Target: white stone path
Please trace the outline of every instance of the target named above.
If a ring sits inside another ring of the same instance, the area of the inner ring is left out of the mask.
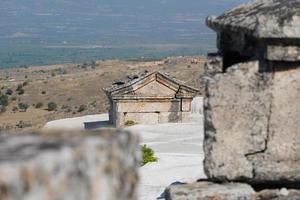
[[[145,144],[153,149],[158,158],[158,162],[148,164],[140,168],[140,176],[139,199],[142,200],[146,200],[165,199],[160,197],[166,187],[173,183],[180,182],[193,182],[201,178],[205,178],[202,161],[204,157],[202,145],[203,141],[203,123],[197,122],[198,123],[184,124],[172,124],[146,125],[137,125],[127,128],[128,129],[141,136],[141,144]],[[102,115],[93,115],[76,118],[59,120],[47,123],[44,129],[75,129],[96,128],[103,125],[105,126],[108,119],[107,113]]]
[[[151,200],[158,199],[166,187],[173,183],[184,182],[193,182],[201,178],[205,178],[202,161],[204,157],[202,148],[203,138],[203,126],[200,124],[163,124],[159,125],[139,125],[128,128],[142,136],[142,144],[145,144],[153,149],[159,159],[158,162],[148,164],[142,167],[140,171],[141,183],[140,181],[139,196],[139,200]]]

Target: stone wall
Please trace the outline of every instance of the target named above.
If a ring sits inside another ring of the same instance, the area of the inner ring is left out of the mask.
[[[138,176],[137,171],[139,164],[139,153],[138,138],[125,131],[104,131],[92,133],[64,133],[32,134],[8,136],[0,136],[0,200],[22,200],[47,199],[72,200],[76,199],[85,200],[133,200],[137,199],[137,188]]]
[[[204,167],[208,180],[198,180],[200,182],[170,186],[165,192],[167,200],[194,200],[198,199],[209,200],[213,199],[224,200],[235,200],[239,199],[248,200],[289,200],[300,199],[300,178],[299,174],[300,168],[300,137],[299,133],[300,127],[300,68],[281,68],[272,72],[260,73],[258,60],[231,66],[225,73],[220,73],[219,62],[211,62],[215,59],[211,58],[206,65],[208,70],[203,80],[206,84],[206,95],[204,104],[205,120],[205,135],[204,144],[205,156]]]
[[[205,103],[205,139],[204,143],[205,151],[205,169],[208,176],[211,180],[226,181],[246,181],[254,183],[296,183],[300,182],[300,157],[298,152],[300,151],[300,137],[299,133],[300,127],[300,68],[296,69],[284,71],[279,71],[275,73],[258,73],[259,66],[258,62],[249,62],[236,65],[229,68],[227,73],[215,75],[209,79],[207,87],[207,97]]]
[[[111,121],[113,121],[117,127],[124,127],[127,121],[132,121],[141,124],[147,124],[170,123],[183,123],[191,121],[190,111],[191,99],[185,99],[182,101],[179,99],[159,99],[157,100],[153,99],[152,101],[146,100],[148,101],[139,100],[133,101],[135,100],[125,101],[119,101],[114,104],[113,112]]]

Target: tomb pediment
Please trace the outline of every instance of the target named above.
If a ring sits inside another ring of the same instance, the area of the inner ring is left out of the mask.
[[[130,94],[144,97],[164,97],[162,96],[170,97],[174,97],[177,91],[168,87],[165,85],[155,80],[137,89]]]
[[[198,92],[198,90],[189,86],[188,86],[181,82],[173,78],[172,78],[165,74],[160,72],[149,73],[143,74],[139,76],[133,76],[133,78],[127,81],[119,81],[111,87],[106,89],[105,90],[109,97],[113,99],[128,99],[149,98],[178,98],[176,97],[185,98],[194,97]]]

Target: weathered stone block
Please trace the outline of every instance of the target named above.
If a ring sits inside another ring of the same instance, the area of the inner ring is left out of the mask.
[[[147,124],[157,124],[159,119],[159,114],[157,113],[144,113],[138,112],[136,113],[126,113],[124,116],[125,123],[124,123],[126,126],[126,122],[131,121],[138,123],[138,124],[147,122]]]
[[[261,71],[266,71],[270,69],[274,62],[299,62],[300,44],[300,0],[253,0],[251,1],[240,5],[225,12],[221,15],[217,17],[213,16],[208,17],[206,21],[207,25],[215,31],[217,32],[217,44],[219,52],[222,54],[223,60],[223,67],[224,71],[229,67],[235,64],[248,61],[255,60],[261,61]]]
[[[269,45],[267,48],[266,60],[267,59],[273,61],[281,61],[296,62],[300,61],[300,47],[296,46],[279,46]]]
[[[269,118],[271,94],[268,90],[269,81],[271,80],[271,76],[265,76],[257,73],[259,67],[258,62],[251,62],[238,65],[233,67],[225,74],[218,74],[209,81],[207,97],[205,101],[205,139],[204,143],[205,153],[205,170],[209,178],[225,180],[238,180],[246,178],[250,179],[253,178],[253,169],[252,164],[248,159],[246,155],[257,152],[264,151],[268,128],[267,126]]]
[[[149,101],[137,100],[133,102],[129,101],[121,102],[118,103],[117,112],[138,113],[138,112],[142,113],[149,112],[155,113],[153,112],[174,112],[178,111],[179,112],[181,108],[180,106],[180,102],[179,100],[175,101],[157,100]]]
[[[277,72],[273,74],[272,83],[269,87],[272,95],[271,100],[271,105],[269,115],[269,123],[267,124],[268,130],[268,138],[267,136],[265,151],[248,157],[253,164],[254,167],[255,179],[261,181],[265,180],[287,182],[300,182],[300,137],[299,133],[300,129],[300,69],[295,69],[293,70]]]
[[[214,180],[220,180],[262,182],[300,182],[300,157],[298,152],[300,151],[300,137],[299,133],[300,127],[300,69],[270,73],[258,73],[258,62],[250,62],[233,66],[224,74],[218,74],[212,77],[207,86],[207,97],[205,101],[205,139],[204,143],[205,153],[205,170],[208,177]]]
[[[139,165],[138,154],[138,139],[134,136],[125,131],[119,132],[108,131],[99,133],[56,133],[39,135],[37,134],[31,134],[0,137],[0,199],[7,200],[59,199],[62,200],[72,200],[76,199],[87,200],[118,200],[123,199],[132,200],[136,199],[137,182],[138,180],[137,169]]]
[[[200,182],[188,184],[177,185],[168,187],[165,192],[167,200],[296,200],[300,199],[300,189],[288,189],[284,188],[272,189],[267,189],[255,191],[252,186],[248,184],[235,182],[236,183],[219,183],[207,182],[204,181]]]
[[[207,18],[207,25],[218,32],[246,33],[249,35],[253,35],[257,38],[273,38],[277,39],[294,38],[299,38],[300,32],[300,20],[299,7],[300,3],[299,0],[290,0],[286,1],[280,0],[254,0],[247,3],[243,4],[236,7],[226,12],[222,15],[218,17],[211,16]]]
[[[276,200],[296,200],[300,199],[300,190],[295,190],[293,189],[289,190],[285,188],[281,188],[283,189],[264,190],[256,193],[256,200],[271,200],[269,199]]]
[[[200,182],[196,183],[179,185],[169,187],[166,191],[167,200],[240,200],[238,199],[247,200],[255,200],[255,192],[252,187],[246,184],[237,183],[233,183],[219,184],[208,182]]]

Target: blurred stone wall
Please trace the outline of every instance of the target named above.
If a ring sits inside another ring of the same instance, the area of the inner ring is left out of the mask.
[[[133,200],[137,199],[137,187],[138,177],[137,170],[139,166],[139,151],[138,138],[126,131],[100,131],[102,132],[78,133],[74,132],[58,133],[36,133],[21,135],[0,135],[0,200],[72,200],[76,199],[83,200]]]

